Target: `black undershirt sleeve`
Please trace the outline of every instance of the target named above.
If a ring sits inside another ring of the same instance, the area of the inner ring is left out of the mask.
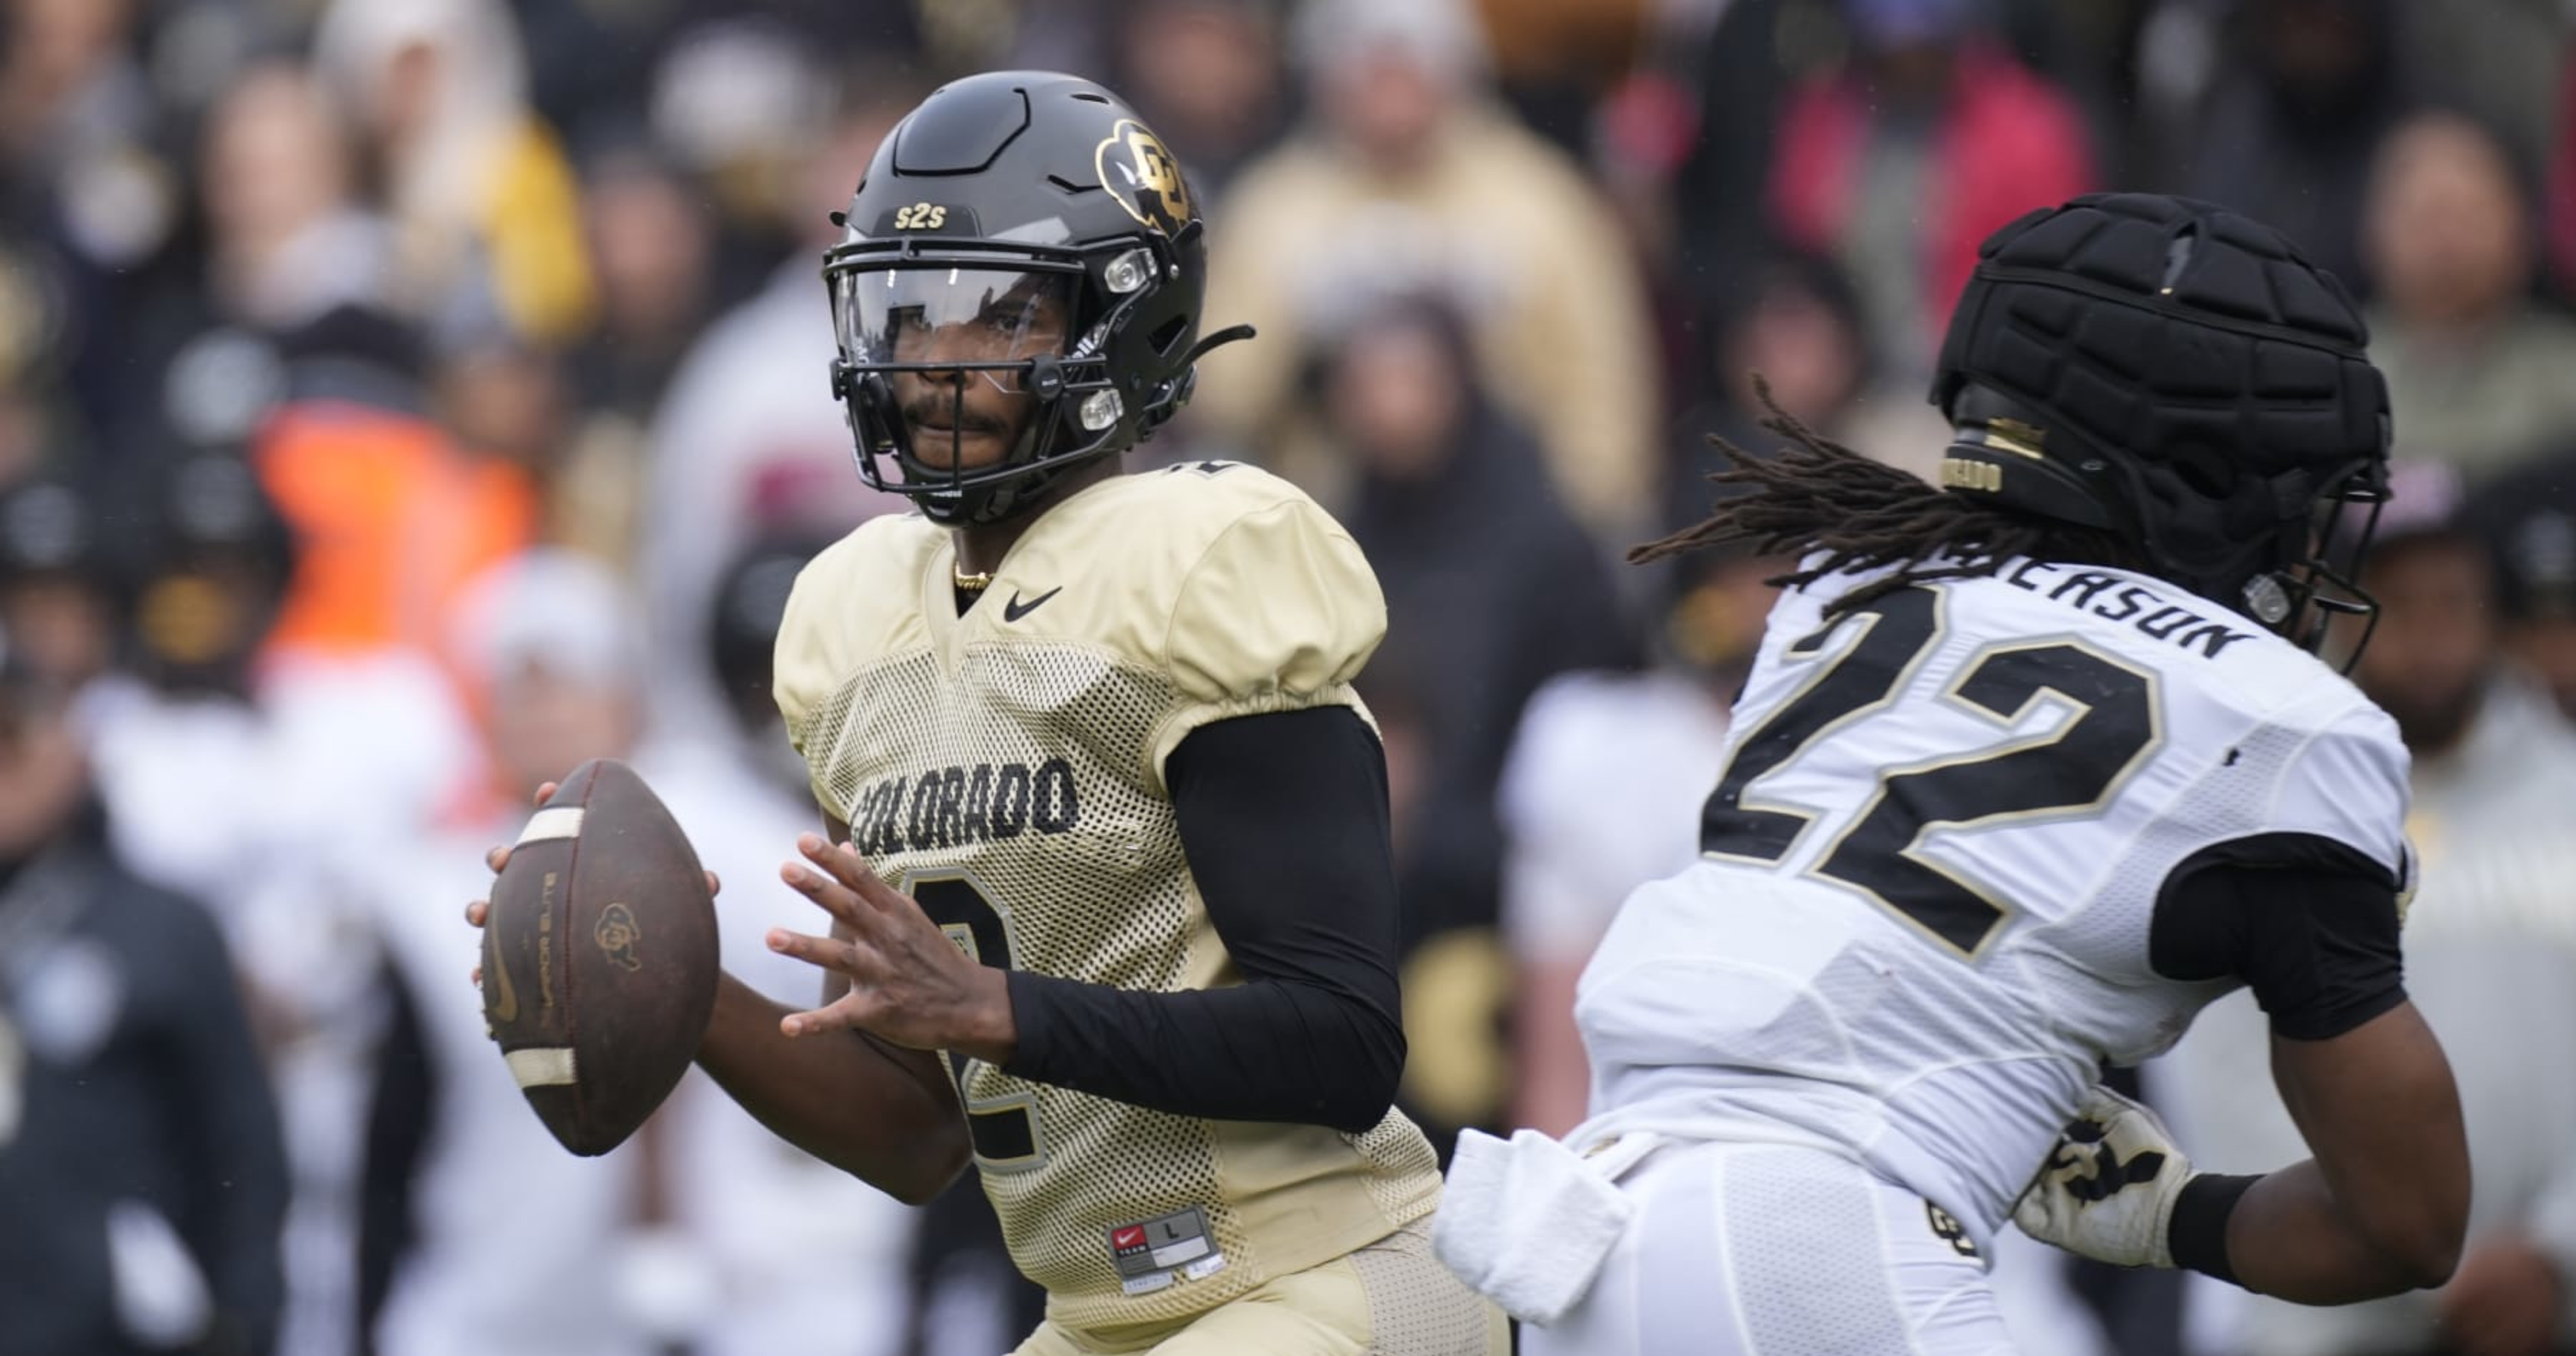
[[[1352,709],[1334,706],[1229,719],[1196,729],[1169,757],[1165,771],[1187,860],[1241,983],[1207,990],[1141,993],[1015,970],[1008,977],[1019,1041],[1006,1073],[1152,1109],[1210,1119],[1304,1123],[1357,1134],[1376,1125],[1393,1101],[1405,1054],[1396,971],[1397,911],[1383,754],[1374,733]]]
[[[2181,865],[2167,880],[2150,927],[2150,962],[2166,978],[2189,981],[2239,977],[2251,988],[2278,1036],[2302,1040],[2328,1039],[2351,1030],[2404,1002],[2396,882],[2383,867],[2342,844],[2306,835],[2280,834],[2225,844]]]

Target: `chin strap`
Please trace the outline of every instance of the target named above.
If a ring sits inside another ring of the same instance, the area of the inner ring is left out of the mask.
[[[1151,404],[1139,422],[1137,439],[1140,443],[1151,438],[1159,428],[1188,403],[1195,389],[1197,377],[1195,365],[1201,356],[1222,345],[1255,337],[1256,331],[1252,325],[1238,324],[1202,337],[1176,365],[1177,377],[1159,389],[1162,397]]]
[[[1185,368],[1191,366],[1206,353],[1225,344],[1255,338],[1258,331],[1249,324],[1237,324],[1202,337],[1183,358],[1181,364]]]

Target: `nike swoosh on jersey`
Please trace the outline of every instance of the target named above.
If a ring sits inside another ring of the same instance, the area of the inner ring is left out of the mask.
[[[1061,592],[1063,586],[1059,586],[1024,602],[1016,588],[1011,599],[1004,607],[1004,621],[1016,622]]]

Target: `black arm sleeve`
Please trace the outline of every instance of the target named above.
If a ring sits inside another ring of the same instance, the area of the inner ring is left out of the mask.
[[[2249,985],[2278,1035],[2299,1040],[2324,1040],[2354,1029],[2404,1001],[2396,883],[2384,868],[2339,843],[2306,835],[2281,834],[2224,844],[2183,864],[2166,880],[2150,928],[2150,961],[2158,975],[2187,982],[2237,976]]]
[[[1008,975],[1019,1041],[1007,1073],[1157,1110],[1204,1118],[1316,1124],[1355,1134],[1376,1125],[1392,1103],[1404,1056],[1396,966],[1397,911],[1383,755],[1375,737],[1355,711],[1339,706],[1237,718],[1192,732],[1168,759],[1166,773],[1185,851],[1214,925],[1244,983],[1203,991],[1135,992],[1020,971]]]

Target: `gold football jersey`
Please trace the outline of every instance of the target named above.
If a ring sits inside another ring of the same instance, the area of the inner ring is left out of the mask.
[[[823,807],[846,823],[871,866],[983,961],[1132,990],[1177,992],[1242,982],[1208,917],[1189,868],[1163,779],[1164,761],[1194,728],[1229,717],[1338,703],[1365,713],[1350,684],[1384,634],[1384,600],[1361,551],[1342,528],[1296,488],[1249,465],[1198,463],[1101,481],[1057,503],[1032,524],[962,616],[955,605],[951,533],[919,516],[875,518],[822,554],[799,577],[778,638],[775,692]],[[1019,1269],[1050,1292],[1050,1318],[1083,1329],[1184,1316],[1374,1241],[1433,1210],[1439,1186],[1435,1158],[1422,1133],[1398,1111],[1358,1136],[1318,1126],[1191,1119],[1012,1077],[985,1063],[951,1055],[983,1180]]]

